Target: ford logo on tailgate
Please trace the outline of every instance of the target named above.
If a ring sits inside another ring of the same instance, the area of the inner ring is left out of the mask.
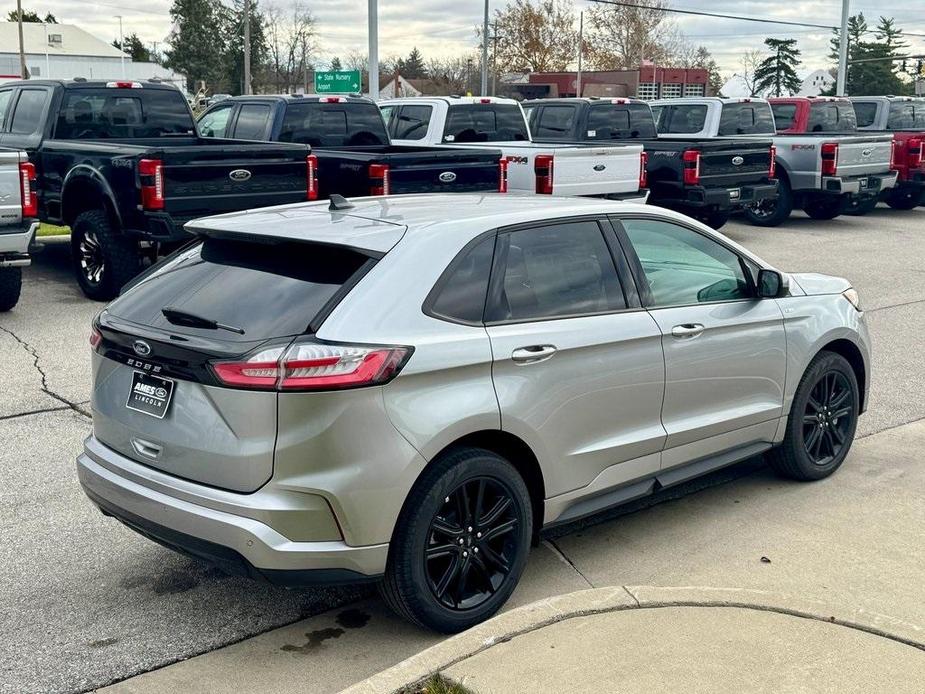
[[[454,182],[457,178],[457,174],[451,171],[447,171],[440,174],[438,178],[441,182],[446,183],[450,183]]]
[[[873,150],[869,148],[862,150],[861,154],[864,158],[869,157],[872,155]]]
[[[241,182],[246,181],[250,179],[252,175],[250,171],[245,169],[238,169],[232,170],[229,174],[229,178],[233,181],[237,182]]]
[[[598,164],[593,167],[594,171],[601,172],[599,171],[603,171],[607,168],[604,164]]]
[[[741,156],[736,156],[731,159],[731,163],[735,166],[739,166],[743,164],[745,159]]]

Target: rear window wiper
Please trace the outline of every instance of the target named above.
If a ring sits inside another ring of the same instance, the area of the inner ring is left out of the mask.
[[[243,335],[245,334],[245,330],[239,327],[223,324],[214,320],[206,318],[172,307],[164,307],[161,311],[165,318],[172,324],[188,327],[206,329],[221,329]]]

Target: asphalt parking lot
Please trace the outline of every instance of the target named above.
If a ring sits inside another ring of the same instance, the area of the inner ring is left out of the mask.
[[[0,491],[0,632],[0,692],[67,692],[94,689],[368,597],[369,590],[340,589],[287,591],[224,575],[147,541],[100,515],[84,497],[77,484],[73,461],[89,428],[89,323],[101,306],[83,298],[69,274],[67,245],[50,245],[26,272],[23,300],[13,312],[0,315],[0,459],[5,480]],[[849,277],[860,293],[875,343],[870,411],[860,420],[859,435],[889,437],[892,430],[925,417],[925,352],[921,348],[925,318],[925,209],[902,213],[882,207],[866,217],[841,217],[828,223],[797,216],[781,229],[761,229],[731,222],[723,231],[784,271],[816,271]],[[611,581],[610,570],[641,564],[649,549],[619,529],[658,523],[661,544],[685,543],[685,516],[720,512],[706,507],[695,491],[711,483],[733,494],[771,485],[768,473],[747,465],[686,488],[686,498],[653,508],[655,500],[591,536],[576,525],[536,553],[528,570],[537,574],[551,565],[561,572],[577,561],[590,585]],[[732,560],[706,550],[685,555],[683,568],[674,567],[674,579],[709,574],[706,568]],[[863,505],[865,496],[886,503],[889,497],[876,489],[889,480],[859,474],[847,481],[871,486],[851,499]],[[787,513],[805,515],[812,497],[786,494]],[[410,649],[434,640],[406,629],[401,632]],[[371,659],[360,665],[356,679],[392,663]],[[656,583],[669,566],[653,564],[645,579]],[[562,585],[574,591],[575,576],[562,574]],[[558,590],[559,583],[549,578],[543,591]],[[350,678],[328,679],[339,687],[351,683]],[[904,515],[894,510],[891,522],[904,523]],[[608,561],[608,553],[620,551],[619,562]],[[376,599],[363,606],[381,613]],[[854,450],[845,465],[850,467],[859,454]],[[408,651],[394,652],[394,659],[404,658]],[[899,550],[894,563],[903,566]],[[821,527],[831,519],[816,518]]]

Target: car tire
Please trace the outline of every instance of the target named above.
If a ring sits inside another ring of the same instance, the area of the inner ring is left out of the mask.
[[[787,179],[780,179],[778,189],[778,197],[773,200],[764,200],[744,208],[744,217],[753,225],[763,227],[777,227],[790,217],[794,207],[794,196]]]
[[[840,197],[832,196],[817,196],[807,200],[803,207],[803,211],[811,218],[817,220],[830,220],[836,218],[844,211],[846,204]]]
[[[79,214],[71,225],[71,244],[73,268],[80,288],[87,297],[94,300],[105,301],[115,298],[123,286],[136,276],[141,268],[137,244],[120,233],[114,226],[105,210],[90,210]]]
[[[695,218],[713,229],[718,230],[724,226],[728,221],[730,217],[730,212],[727,210],[719,210],[717,209],[703,212],[696,215]]]
[[[16,306],[19,300],[21,294],[22,280],[22,271],[21,267],[6,267],[0,269],[0,312],[5,312],[10,310]]]
[[[917,191],[908,191],[892,190],[887,198],[886,202],[892,209],[903,210],[911,210],[918,206],[922,201],[922,195]]]
[[[488,619],[505,603],[516,586],[527,561],[533,530],[532,508],[529,493],[521,476],[509,462],[491,451],[468,447],[453,450],[441,456],[421,476],[407,498],[393,534],[386,571],[380,589],[385,601],[398,615],[415,624],[443,633],[456,633]]]
[[[771,465],[782,476],[801,481],[819,480],[832,474],[843,462],[849,451],[855,435],[860,405],[860,391],[854,371],[846,359],[837,353],[823,351],[813,359],[803,376],[794,396],[783,443],[771,451],[768,457]],[[836,401],[843,396],[847,398],[842,402]]]
[[[845,206],[844,213],[853,216],[863,216],[868,214],[876,209],[880,199],[876,196],[861,199],[854,197]]]

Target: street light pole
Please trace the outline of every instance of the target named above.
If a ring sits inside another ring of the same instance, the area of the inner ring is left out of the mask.
[[[251,83],[251,52],[250,29],[250,0],[244,0],[243,51],[243,77],[244,81],[243,88],[243,94],[248,95],[252,94]]]
[[[576,86],[576,97],[582,97],[582,68],[583,46],[583,12],[580,12],[580,24],[578,46],[578,60]]]
[[[842,7],[841,28],[839,44],[839,59],[836,89],[836,95],[841,96],[846,96],[846,82],[848,63],[848,33],[847,35],[849,16],[850,12],[849,7],[849,0],[842,0]]]
[[[480,92],[483,96],[488,94],[488,43],[489,21],[489,0],[485,0],[484,7],[483,29],[482,40],[482,55],[481,78],[481,90]]]
[[[19,49],[20,59],[21,75],[22,79],[29,79],[29,74],[26,65],[24,48],[23,29],[23,18],[21,0],[17,0],[18,27]]]
[[[45,54],[45,79],[49,79],[51,77],[50,72],[50,66],[48,48],[49,43],[48,40],[48,28],[47,23],[43,22],[43,26],[45,33],[45,48],[44,46]]]
[[[491,95],[496,97],[497,93],[496,89],[497,71],[497,44],[498,40],[497,27],[497,22],[493,26],[492,37],[493,48],[492,57],[492,80]]]
[[[124,79],[125,75],[125,64],[124,62],[125,52],[123,31],[122,16],[120,15],[115,16],[119,19],[119,25],[120,37],[119,41],[120,47],[120,57],[121,75]]]
[[[378,100],[379,94],[379,71],[378,48],[378,0],[368,0],[368,46],[369,50],[368,65],[368,83],[370,99]]]

